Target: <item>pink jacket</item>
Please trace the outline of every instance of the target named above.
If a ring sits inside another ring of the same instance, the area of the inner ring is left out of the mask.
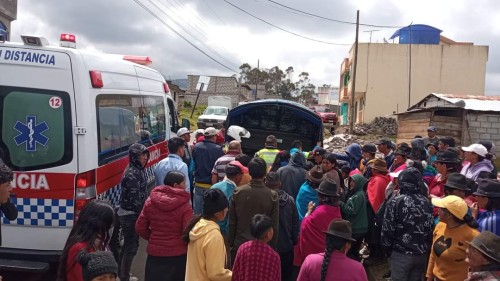
[[[321,253],[325,251],[326,240],[325,233],[328,229],[330,222],[334,219],[342,219],[340,209],[338,206],[323,205],[319,205],[311,214],[303,219],[299,237],[299,242],[296,247],[294,258],[294,265],[301,266],[305,258],[310,254]]]
[[[184,190],[162,185],[154,188],[146,201],[143,209],[136,223],[136,232],[144,239],[148,240],[147,253],[153,256],[174,256],[185,255],[187,252],[187,245],[182,239],[182,234],[193,216],[193,212],[190,203],[190,194]]]

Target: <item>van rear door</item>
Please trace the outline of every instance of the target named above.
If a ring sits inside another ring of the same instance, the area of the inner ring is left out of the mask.
[[[47,48],[28,47],[6,43],[0,45],[0,130],[1,134],[0,143],[4,162],[14,170],[14,178],[11,199],[17,206],[19,216],[13,222],[3,218],[2,235],[3,241],[0,257],[9,249],[50,250],[62,250],[73,223],[74,215],[74,183],[77,170],[76,155],[76,138],[72,131],[75,124],[74,86],[72,72],[72,59],[68,53],[51,50]]]

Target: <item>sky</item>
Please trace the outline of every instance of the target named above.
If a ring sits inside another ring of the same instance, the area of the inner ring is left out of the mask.
[[[58,44],[60,33],[70,33],[76,35],[77,47],[107,53],[150,56],[153,61],[152,67],[158,70],[170,79],[186,79],[187,75],[230,76],[239,73],[239,66],[244,63],[269,69],[276,66],[283,70],[290,66],[294,68],[294,81],[302,71],[308,72],[312,83],[318,86],[327,84],[338,87],[341,61],[347,56],[355,38],[355,25],[336,22],[304,14],[299,11],[327,18],[351,23],[356,21],[356,11],[360,10],[360,23],[374,26],[360,26],[359,42],[382,42],[390,37],[398,28],[412,24],[427,24],[443,30],[442,35],[454,40],[489,46],[485,91],[489,95],[500,95],[500,1],[494,0],[475,1],[471,0],[410,1],[404,0],[301,0],[88,0],[82,1],[38,0],[19,0],[17,18],[11,25],[11,41],[20,41],[20,34],[38,35],[47,38],[52,44]],[[285,5],[298,11],[288,9],[280,5]]]

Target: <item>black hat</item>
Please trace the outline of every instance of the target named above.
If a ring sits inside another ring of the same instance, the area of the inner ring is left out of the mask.
[[[387,147],[392,147],[392,141],[390,141],[390,140],[386,138],[383,138],[375,142],[375,145],[378,145],[383,144],[389,146]]]
[[[377,149],[375,145],[370,143],[368,144],[366,144],[362,146],[362,151],[365,152],[369,153],[373,153],[373,154],[377,152]]]
[[[209,216],[221,211],[228,207],[228,200],[224,193],[219,189],[209,189],[205,191],[203,201],[203,214]]]
[[[411,149],[410,157],[411,159],[418,160],[422,161],[427,159],[427,153],[425,149],[426,148],[419,147],[415,147]]]
[[[318,155],[324,156],[325,155],[327,151],[323,148],[316,148],[315,151],[314,149],[312,154],[315,156]]]
[[[400,190],[407,190],[412,191],[417,190],[421,187],[422,179],[423,181],[422,175],[418,169],[414,167],[408,167],[400,172],[398,176],[398,184],[400,188]]]
[[[437,128],[434,126],[430,126],[426,129],[428,130],[426,131],[437,132]]]
[[[352,231],[351,224],[349,221],[341,219],[335,219],[330,222],[329,227],[327,231],[324,232],[328,235],[330,235],[345,240],[352,241],[356,241],[356,240],[352,238]]]
[[[459,161],[457,156],[454,152],[447,150],[443,150],[445,151],[438,151],[436,155],[437,157],[435,161],[433,162],[452,163],[459,163]]]
[[[328,178],[324,178],[322,182],[320,184],[317,190],[317,192],[325,196],[332,197],[339,197],[338,191],[337,190],[337,186],[336,182],[332,179]]]
[[[500,183],[498,180],[490,179],[480,179],[478,182],[478,186],[477,191],[472,194],[476,196],[480,196],[496,198],[500,197]]]
[[[450,173],[445,184],[445,188],[457,189],[461,190],[470,191],[470,189],[467,184],[467,178],[463,175],[459,173]]]
[[[409,146],[405,145],[402,145],[398,147],[394,153],[396,155],[409,156],[411,153],[411,148]]]
[[[307,179],[311,182],[316,184],[320,184],[323,178],[324,173],[323,172],[323,171],[319,165],[316,165],[308,171],[307,175]]]
[[[78,260],[82,266],[82,273],[84,281],[90,281],[96,277],[105,274],[114,274],[116,277],[118,274],[118,266],[116,262],[112,253],[105,251],[100,251],[88,253],[87,251],[83,250],[78,254]]]
[[[496,263],[500,263],[500,237],[497,235],[489,231],[482,231],[479,235],[474,238],[471,242],[468,242],[470,246],[474,247],[476,249],[482,253],[482,254],[491,259]]]
[[[437,142],[431,142],[427,144],[426,147],[429,148],[427,147],[432,146],[437,150],[439,150],[439,143]]]

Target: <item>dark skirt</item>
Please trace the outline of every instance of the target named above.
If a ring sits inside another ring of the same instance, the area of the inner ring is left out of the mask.
[[[187,255],[176,256],[168,257],[159,257],[147,255],[145,271],[145,281],[184,281],[185,279],[186,264],[187,260]]]

